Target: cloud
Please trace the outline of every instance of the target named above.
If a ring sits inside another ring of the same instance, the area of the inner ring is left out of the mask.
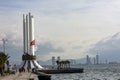
[[[47,42],[45,43],[40,44],[36,47],[38,47],[37,50],[39,53],[40,54],[44,54],[44,55],[48,54],[48,55],[53,52],[57,53],[62,52],[64,52],[64,49],[61,47],[55,47],[55,44],[50,43],[52,42]]]
[[[3,51],[3,42],[1,40],[3,39],[7,40],[5,46],[5,51],[8,55],[9,53],[10,59],[10,61],[14,61],[12,62],[18,61],[18,62],[22,61],[21,58],[22,60],[23,48],[23,41],[21,37],[22,37],[22,35],[18,36],[19,35],[15,35],[18,33],[13,33],[8,35],[4,34],[4,36],[2,35],[0,35],[1,39],[0,38],[0,51]],[[37,56],[45,55],[49,55],[51,53],[59,53],[64,52],[64,49],[60,46],[59,46],[52,41],[46,41],[48,42],[39,43],[39,42],[35,45],[37,45],[37,50],[36,54]],[[39,58],[38,56],[39,59],[40,60],[42,59]]]
[[[120,60],[119,56],[120,56],[119,52],[120,54],[120,44],[119,46],[120,42],[120,33],[117,33],[112,36],[110,36],[108,37],[103,39],[91,47],[91,48],[88,52],[89,54],[96,55],[96,54],[100,55],[101,60],[109,59],[107,60],[112,61],[119,61]]]
[[[39,43],[38,48],[38,54],[40,54],[44,55],[54,53],[54,55],[58,55],[58,53],[62,53],[61,57],[62,56],[65,56],[71,58],[81,58],[84,53],[88,48],[88,46],[92,43],[93,45],[97,41],[104,37],[109,36],[114,33],[119,32],[120,28],[119,25],[120,17],[119,12],[120,14],[120,1],[118,0],[1,0],[0,7],[0,26],[1,24],[0,31],[0,36],[8,38],[9,42],[11,41],[11,44],[8,45],[12,45],[17,47],[15,48],[21,47],[20,49],[22,50],[22,22],[22,14],[25,13],[31,12],[34,16],[35,20],[35,38],[40,42],[42,38],[40,37],[44,37],[48,39],[43,39],[44,44],[43,42]],[[102,41],[101,46],[103,42],[104,41]],[[72,42],[69,44],[67,43]],[[20,51],[16,49],[18,51],[17,52]],[[14,53],[16,53],[15,52],[11,52]],[[19,52],[21,54],[23,53]],[[55,42],[54,44],[52,43]],[[50,56],[52,55],[47,55]],[[81,55],[79,56],[76,55]]]

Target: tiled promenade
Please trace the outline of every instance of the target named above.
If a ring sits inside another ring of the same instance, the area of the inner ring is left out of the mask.
[[[18,73],[14,74],[16,75],[12,74],[8,76],[2,77],[0,77],[0,80],[29,80],[30,78],[34,78],[34,80],[38,80],[37,75],[36,75],[32,73],[24,72],[26,73],[20,73],[22,74]]]

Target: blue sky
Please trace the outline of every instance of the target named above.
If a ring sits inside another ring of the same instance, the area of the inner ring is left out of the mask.
[[[34,15],[35,21],[35,38],[37,43],[38,49],[39,50],[35,53],[38,55],[39,60],[47,60],[51,58],[53,56],[60,56],[65,59],[66,58],[71,58],[73,59],[82,58],[89,54],[92,56],[96,55],[94,54],[90,54],[89,51],[90,47],[106,37],[111,36],[115,34],[120,31],[120,1],[118,0],[66,0],[0,0],[0,31],[1,29],[0,34],[1,39],[4,38],[8,39],[8,41],[6,44],[6,49],[9,54],[13,56],[16,56],[16,54],[21,53],[16,58],[16,59],[21,58],[22,50],[22,15],[27,13],[30,12]],[[12,48],[11,49],[7,49],[8,46],[12,46]],[[0,42],[1,46],[2,46],[2,42]],[[2,47],[0,48],[2,51]]]

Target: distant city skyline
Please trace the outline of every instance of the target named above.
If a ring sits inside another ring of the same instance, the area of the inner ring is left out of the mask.
[[[60,56],[64,59],[79,59],[86,58],[86,55],[94,56],[98,54],[98,55],[102,56],[103,60],[105,61],[106,59],[115,61],[120,60],[120,45],[119,47],[120,41],[120,0],[89,0],[0,0],[0,38],[3,39],[7,39],[8,41],[6,44],[6,53],[7,53],[11,56],[10,59],[16,61],[21,61],[21,57],[23,53],[23,34],[22,29],[23,31],[22,17],[23,13],[27,13],[30,12],[34,15],[35,23],[35,32],[36,46],[37,50],[36,52],[38,60],[46,61],[47,60],[51,59],[52,56]],[[3,51],[2,41],[0,41],[0,51]]]

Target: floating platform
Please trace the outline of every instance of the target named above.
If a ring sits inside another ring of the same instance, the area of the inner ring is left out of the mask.
[[[42,70],[38,70],[37,69],[36,74],[39,74],[41,72],[47,74],[56,74],[69,73],[83,73],[84,71],[84,69],[82,68],[69,68],[65,69],[58,69],[60,70],[56,69],[50,69]]]

